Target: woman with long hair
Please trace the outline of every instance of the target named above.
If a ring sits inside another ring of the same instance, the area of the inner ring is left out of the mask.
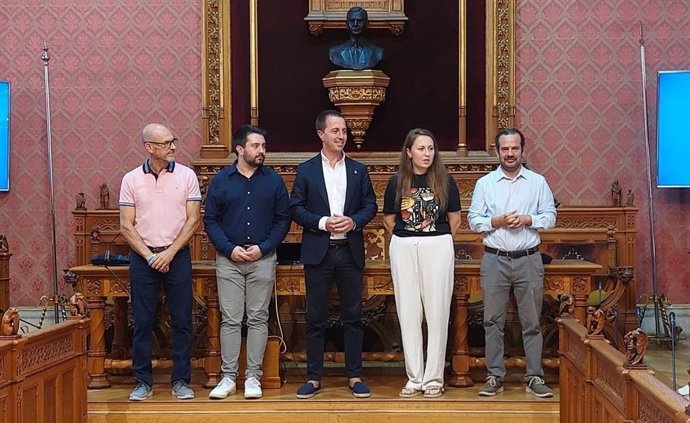
[[[457,186],[446,170],[438,153],[436,140],[429,130],[417,128],[408,133],[401,152],[399,170],[388,182],[384,199],[384,227],[392,235],[389,249],[391,270],[394,285],[396,305],[400,326],[408,381],[398,395],[402,397],[413,397],[423,393],[424,397],[431,398],[439,397],[443,394],[445,358],[451,298],[453,289],[454,263],[453,237],[460,224],[460,198]],[[427,324],[427,359],[424,365],[422,325],[425,316]]]

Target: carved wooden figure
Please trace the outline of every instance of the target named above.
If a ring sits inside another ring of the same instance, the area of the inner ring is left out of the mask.
[[[76,196],[75,199],[76,205],[76,209],[84,210],[86,209],[85,204],[85,195],[83,192],[79,192]]]
[[[622,200],[621,196],[622,194],[622,190],[620,184],[618,180],[615,180],[612,184],[611,189],[611,193],[613,205],[613,207],[621,207],[622,205]]]
[[[606,322],[606,318],[605,313],[602,309],[589,306],[587,309],[587,316],[586,320],[587,336],[590,337],[594,337],[603,336],[602,333]]]
[[[87,316],[87,304],[85,298],[82,294],[77,292],[69,298],[69,302],[70,316],[83,317]]]
[[[15,336],[18,334],[20,321],[19,316],[18,310],[12,306],[3,313],[2,319],[0,323],[0,336]]]
[[[109,209],[110,198],[109,189],[106,183],[104,183],[100,185],[100,208],[103,209]]]
[[[559,316],[564,317],[574,317],[574,298],[571,294],[567,293],[560,293],[557,298],[559,303]]]
[[[625,368],[645,368],[644,357],[648,344],[648,337],[645,332],[638,328],[627,333],[624,337],[624,341],[626,348],[626,359],[624,365]]]

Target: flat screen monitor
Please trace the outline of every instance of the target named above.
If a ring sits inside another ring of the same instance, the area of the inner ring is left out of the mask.
[[[657,188],[673,188],[690,187],[690,175],[687,156],[688,136],[688,123],[690,123],[690,70],[682,71],[658,71],[657,123]]]
[[[6,81],[0,81],[0,191],[9,191],[9,167],[10,145],[10,84]]]

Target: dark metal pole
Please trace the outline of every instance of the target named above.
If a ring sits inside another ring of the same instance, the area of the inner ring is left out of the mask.
[[[51,227],[52,255],[53,273],[53,298],[54,304],[55,324],[59,323],[58,280],[56,240],[55,206],[53,169],[52,146],[51,114],[50,103],[49,68],[49,58],[47,42],[44,40],[42,58],[44,69],[44,77],[45,97],[46,119],[47,147],[50,195]]]
[[[676,369],[676,346],[675,342],[676,320],[676,316],[674,312],[669,312],[669,319],[671,334],[671,339],[672,361],[672,382],[673,390],[675,391],[677,390]]]
[[[648,111],[646,88],[647,84],[646,71],[646,62],[643,29],[641,21],[640,23],[640,40],[641,74],[644,126],[644,134],[647,176],[648,182],[648,207],[649,233],[652,264],[652,284],[654,305],[655,337],[660,338],[661,334],[659,312],[659,304],[657,278],[657,267],[653,205],[653,179],[651,169],[651,157],[649,143],[649,134]]]

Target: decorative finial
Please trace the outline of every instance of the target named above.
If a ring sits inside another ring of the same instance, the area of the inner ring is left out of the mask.
[[[643,47],[645,42],[644,38],[643,27],[641,20],[639,23],[640,29],[640,35],[639,42]]]
[[[48,66],[48,63],[50,59],[48,52],[48,49],[47,40],[44,40],[42,50],[43,50],[42,57],[42,61],[44,62],[44,66]]]

